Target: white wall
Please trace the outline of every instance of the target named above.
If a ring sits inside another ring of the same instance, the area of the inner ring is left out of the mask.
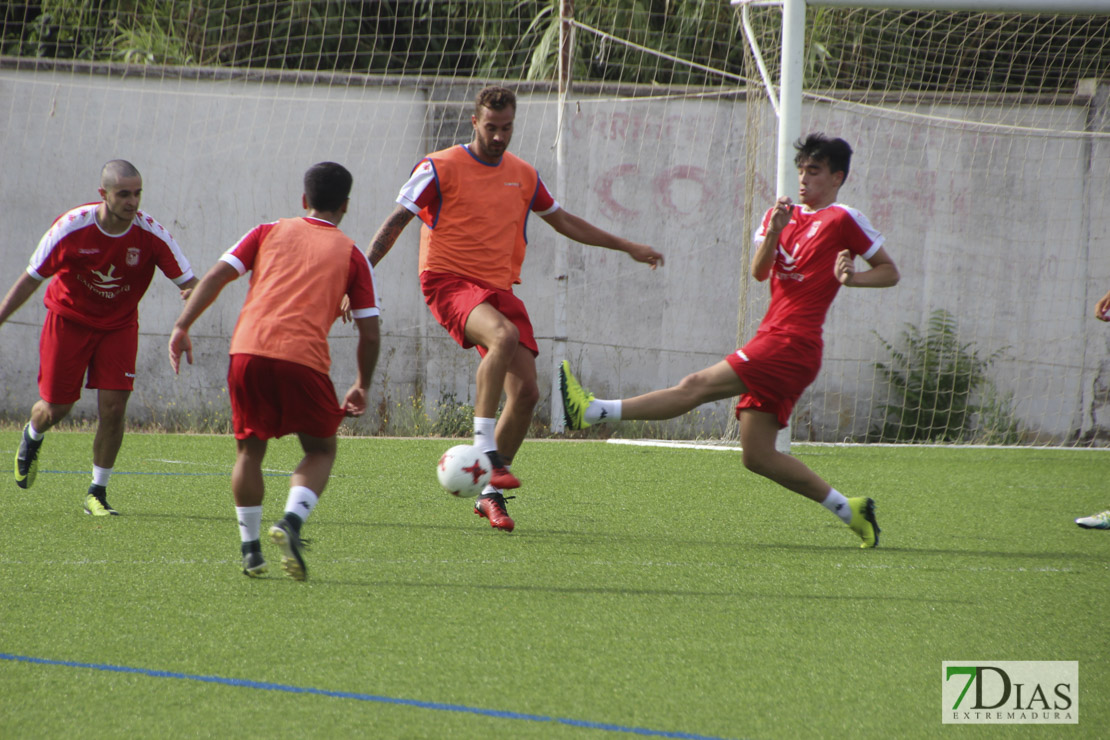
[[[892,291],[844,290],[829,315],[824,372],[799,405],[796,432],[801,438],[838,439],[867,432],[878,392],[873,363],[887,359],[875,335],[894,341],[906,323],[920,325],[935,307],[955,312],[966,340],[988,351],[1006,348],[991,376],[1004,391],[1014,392],[1017,414],[1037,430],[1058,438],[1110,429],[1110,329],[1091,318],[1093,302],[1110,287],[1110,144],[1104,139],[986,136],[979,130],[865,115],[858,109],[812,103],[806,110],[803,131],[822,130],[849,139],[858,152],[840,200],[862,209],[885,234],[904,281]],[[395,81],[330,86],[226,79],[145,78],[0,69],[0,197],[8,214],[0,244],[3,290],[14,281],[51,220],[73,205],[96,199],[97,174],[103,161],[120,156],[134,162],[144,175],[143,208],[170,228],[200,275],[242,234],[257,223],[300,212],[301,175],[315,161],[333,159],[352,169],[356,183],[343,229],[363,247],[392,208],[397,190],[419,157],[460,137],[424,121],[458,118],[467,137],[468,101],[478,87],[399,87]],[[575,245],[568,247],[567,356],[601,397],[626,396],[670,384],[724,356],[752,331],[766,304],[767,286],[750,281],[742,255],[753,223],[773,199],[773,122],[765,105],[751,108],[742,100],[626,101],[582,93],[574,98],[567,129],[568,173],[562,205],[603,228],[659,247],[668,263],[655,273],[618,253]],[[476,353],[461,351],[431,319],[418,292],[415,223],[376,270],[384,301],[383,350],[374,391],[374,407],[397,408],[419,394],[472,401]],[[180,306],[174,286],[158,275],[141,307],[141,345],[132,417],[157,420],[168,410],[201,416],[226,408],[226,349],[247,282],[234,283],[193,328],[196,363],[174,378],[166,358],[165,340]],[[37,340],[44,312],[41,289],[0,331],[0,414],[22,419],[36,397]],[[518,292],[528,307],[540,339],[540,388],[548,390],[556,291],[554,231],[535,216],[529,220],[529,251]],[[522,92],[512,150],[533,163],[555,191],[556,100],[546,91]],[[1093,114],[1085,107],[1013,107],[1000,114],[1009,124],[1109,129],[1103,87]],[[332,333],[333,377],[342,392],[353,377],[354,329],[337,323]],[[720,434],[732,408],[721,401],[687,422],[695,433]],[[77,413],[94,415],[93,395],[86,392]],[[371,432],[382,423],[376,410],[360,427]]]

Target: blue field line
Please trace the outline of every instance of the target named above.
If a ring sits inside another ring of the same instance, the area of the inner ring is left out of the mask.
[[[158,476],[229,477],[231,473],[230,466],[227,471],[215,472],[159,472],[137,471],[112,471],[113,476],[125,475]],[[89,475],[89,470],[74,471],[70,470],[39,470],[39,473],[58,474]],[[263,477],[288,477],[293,473],[267,473],[263,472]]]
[[[48,659],[4,653],[0,653],[0,658],[7,661],[135,674],[156,678],[179,679],[261,690],[318,695],[337,698],[396,705],[440,711],[467,713],[495,718],[559,724],[589,729],[651,737],[672,738],[684,740],[727,740],[721,737],[673,731],[667,731],[574,719],[479,708],[462,705],[398,698],[354,692],[336,691],[241,679],[199,675],[132,667]]]

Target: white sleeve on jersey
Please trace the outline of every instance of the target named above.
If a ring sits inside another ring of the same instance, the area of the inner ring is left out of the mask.
[[[866,216],[859,210],[843,204],[837,203],[836,205],[841,208],[849,215],[865,235],[871,241],[871,246],[866,252],[860,255],[863,259],[867,260],[872,256],[882,247],[885,242],[885,238],[882,233],[875,229]]]
[[[178,267],[181,271],[181,275],[172,279],[175,284],[181,285],[194,278],[194,274],[188,261],[179,245],[166,228],[146,213],[140,210],[133,221],[143,230],[155,236],[169,249]]]
[[[31,257],[27,272],[34,278],[40,281],[45,280],[47,276],[43,276],[40,271],[55,249],[68,235],[95,223],[96,204],[88,204],[71,210],[60,216],[42,237]]]
[[[435,187],[436,173],[433,165],[430,159],[424,159],[414,170],[408,181],[403,185],[396,200],[396,202],[414,214],[418,214],[423,208],[417,203],[428,187]]]
[[[368,318],[376,316],[380,317],[382,300],[378,287],[378,282],[373,268],[365,254],[356,248],[360,255],[364,259],[369,270],[375,303],[373,306],[356,309],[352,309],[351,313],[352,319],[357,319]]]

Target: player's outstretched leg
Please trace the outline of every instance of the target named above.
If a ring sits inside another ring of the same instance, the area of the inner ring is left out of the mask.
[[[118,516],[119,512],[114,509],[107,501],[106,496],[106,487],[93,484],[89,487],[84,504],[84,513],[94,516],[106,516],[113,515]]]
[[[32,487],[37,475],[39,451],[44,439],[34,440],[29,436],[30,422],[22,430],[20,443],[15,457],[14,472],[15,482],[20,488],[27,489]]]
[[[862,497],[848,498],[848,500],[852,515],[849,526],[862,540],[861,548],[873,548],[878,546],[880,530],[875,515],[875,503],[872,498]]]
[[[565,359],[561,364],[559,371],[559,382],[563,403],[564,422],[568,429],[579,430],[591,426],[585,418],[590,402],[596,399],[594,395],[583,389],[571,371],[568,363]]]
[[[303,556],[303,543],[299,533],[293,525],[284,518],[273,525],[269,531],[271,541],[282,550],[282,567],[289,576],[295,580],[304,581],[307,577],[307,568]]]
[[[1078,526],[1089,529],[1110,529],[1110,509],[1091,516],[1076,519],[1075,521]]]
[[[476,514],[489,520],[491,527],[507,532],[512,532],[515,526],[513,519],[507,514],[506,499],[500,491],[492,491],[481,495],[475,501],[474,510]]]

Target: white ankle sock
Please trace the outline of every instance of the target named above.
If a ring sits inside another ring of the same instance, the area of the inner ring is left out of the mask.
[[[262,513],[262,505],[257,506],[243,507],[235,507],[242,542],[249,542],[258,540],[260,536]]]
[[[30,420],[27,425],[28,433],[32,440],[37,441],[41,440],[44,436],[44,433],[41,433],[36,430],[33,424]]]
[[[302,486],[294,486],[290,488],[284,512],[293,514],[301,519],[302,522],[306,521],[318,502],[319,496],[309,488]]]
[[[824,501],[821,502],[823,506],[838,516],[846,524],[851,523],[852,513],[846,497],[845,497],[833,487],[829,492]]]
[[[481,451],[486,452],[497,449],[495,435],[496,423],[496,419],[492,418],[480,417],[475,416],[473,420],[474,436],[474,446],[478,447]]]
[[[92,472],[92,484],[100,486],[107,487],[113,468],[103,468],[94,465]]]
[[[606,400],[596,399],[591,401],[584,415],[586,423],[595,424],[603,422],[617,422],[621,420],[622,400]]]

